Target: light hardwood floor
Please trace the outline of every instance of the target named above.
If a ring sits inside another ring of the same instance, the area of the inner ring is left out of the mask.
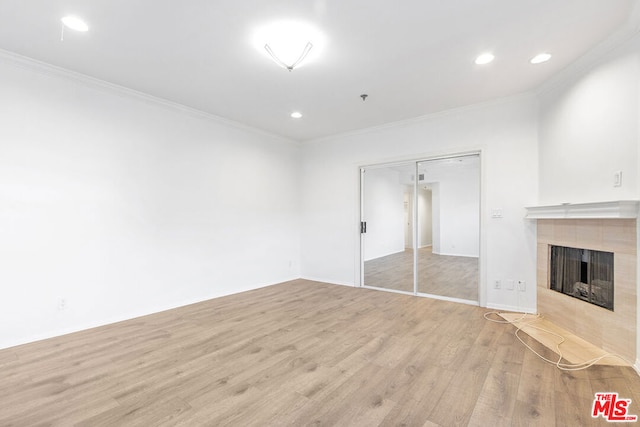
[[[478,265],[478,258],[468,257],[448,256],[433,254],[431,247],[418,249],[417,273],[418,277],[418,292],[428,294],[468,300],[473,301],[478,301],[478,282],[479,278]],[[405,251],[364,262],[364,282],[366,286],[413,292],[413,250],[407,249]]]
[[[640,415],[640,378],[628,367],[600,366],[577,372],[563,372],[537,358],[516,340],[513,327],[483,320],[484,308],[438,300],[297,280],[69,335],[0,351],[0,426],[78,425],[85,426],[231,425],[236,426],[306,425],[373,426],[508,426],[512,425],[569,426],[608,425],[601,419],[593,420],[590,415],[594,392],[617,391],[621,397],[633,399],[630,413]]]

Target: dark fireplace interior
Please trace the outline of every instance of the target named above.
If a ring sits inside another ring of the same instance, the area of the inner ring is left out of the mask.
[[[550,246],[550,285],[551,289],[613,311],[614,297],[614,253],[599,251],[559,246]]]

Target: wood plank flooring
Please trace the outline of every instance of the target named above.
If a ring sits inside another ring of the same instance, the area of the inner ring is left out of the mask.
[[[562,372],[540,360],[516,340],[513,327],[483,320],[484,308],[438,300],[297,280],[69,335],[0,351],[0,426],[307,426],[488,426],[575,426],[608,425],[603,419],[589,416],[595,392],[610,391],[633,400],[630,413],[640,415],[640,379],[630,367],[600,366],[577,372]]]
[[[418,277],[418,292],[428,294],[474,301],[478,301],[478,283],[479,277],[478,258],[440,255],[432,253],[432,247],[418,249],[417,273]],[[406,249],[405,251],[367,261],[364,266],[364,282],[366,286],[397,290],[408,292],[413,292],[413,249]]]

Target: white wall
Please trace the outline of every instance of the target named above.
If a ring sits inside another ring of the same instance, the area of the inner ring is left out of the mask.
[[[302,147],[303,222],[302,233],[302,277],[350,285],[359,283],[359,222],[358,166],[482,150],[482,207],[483,215],[482,238],[481,279],[484,291],[480,296],[481,304],[499,308],[518,308],[535,311],[535,225],[524,220],[524,207],[536,203],[537,185],[537,103],[533,96],[524,96],[449,112],[411,121],[306,143]],[[525,292],[488,289],[486,283],[495,279],[525,280],[530,284]],[[502,208],[504,216],[501,220],[489,219],[487,213],[492,208]]]
[[[639,191],[638,184],[639,107],[640,75],[639,36],[600,60],[597,64],[573,77],[569,82],[546,90],[540,97],[540,204],[572,203],[637,199]],[[613,187],[614,171],[623,171],[623,186]]]
[[[367,168],[364,173],[364,219],[367,223],[367,233],[363,236],[364,246],[363,259],[366,261],[404,251],[404,187],[400,181],[400,173],[389,168]]]
[[[298,145],[289,141],[194,114],[95,84],[86,84],[53,70],[0,56],[0,284],[0,348],[26,342],[299,277],[299,226]],[[61,298],[67,303],[62,311],[58,306]]]

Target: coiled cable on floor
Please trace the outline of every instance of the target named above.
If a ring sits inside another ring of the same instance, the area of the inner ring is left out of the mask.
[[[517,327],[515,335],[521,343],[538,357],[547,362],[554,365],[559,369],[565,371],[574,371],[586,369],[597,363],[601,360],[607,358],[616,358],[631,366],[629,362],[620,356],[612,353],[608,353],[593,359],[580,363],[562,363],[564,357],[560,347],[566,340],[564,336],[554,332],[532,324],[543,319],[543,316],[539,314],[532,314],[524,313],[521,317],[514,320],[499,319],[492,319],[488,316],[493,315],[504,317],[502,312],[491,311],[484,314],[484,318],[489,321],[496,323],[507,324],[511,324]],[[543,356],[535,350],[523,340],[519,333],[524,327],[528,327],[553,335],[561,340],[555,345],[555,350],[559,357],[557,361],[553,361]],[[524,321],[529,316],[534,316],[528,321]]]

